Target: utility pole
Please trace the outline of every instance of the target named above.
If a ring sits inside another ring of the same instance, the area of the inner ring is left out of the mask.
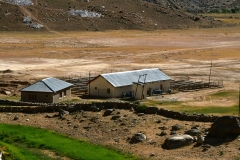
[[[212,60],[211,62],[210,70],[209,79],[209,85],[210,87],[211,76],[212,64]]]
[[[89,91],[88,95],[90,96],[90,70],[89,72],[89,84],[88,82],[89,86]]]
[[[136,98],[137,91],[138,87],[139,81],[142,75],[139,75],[139,76],[136,89],[135,91],[135,95],[134,98]]]
[[[145,74],[141,76],[145,76],[143,86],[141,98],[142,101],[143,97],[144,87],[145,86],[146,78],[147,74]]]

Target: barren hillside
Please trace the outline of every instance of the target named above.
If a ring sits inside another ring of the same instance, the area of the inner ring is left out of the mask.
[[[36,0],[30,1],[23,0],[19,1],[9,0],[0,0],[0,30],[19,31],[26,31],[35,29],[52,31],[54,30],[58,31],[71,30],[106,30],[133,29],[148,30],[159,29],[180,28],[182,29],[192,27],[215,27],[223,24],[211,18],[196,15],[185,12],[184,6],[188,6],[188,4],[184,3],[183,7],[179,7],[182,3],[167,1],[155,1],[137,0],[120,0],[122,1],[114,0],[74,0],[70,1],[66,0],[60,0],[56,1],[52,0]]]
[[[180,9],[193,13],[212,12],[224,12],[227,10],[231,11],[232,9],[232,12],[239,11],[240,1],[238,0],[144,0],[146,1],[164,6],[164,7]]]

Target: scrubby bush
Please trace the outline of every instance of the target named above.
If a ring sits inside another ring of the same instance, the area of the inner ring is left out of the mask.
[[[136,108],[136,112],[141,113],[139,112],[144,112],[144,110],[149,106],[144,105],[146,104],[141,104],[141,103],[137,105]]]

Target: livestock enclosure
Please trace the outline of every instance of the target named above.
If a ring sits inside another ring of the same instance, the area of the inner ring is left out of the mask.
[[[224,87],[223,80],[215,80],[209,81],[201,79],[202,80],[189,77],[176,77],[170,81],[170,88],[172,91],[173,92],[178,92],[195,91],[203,89],[220,88]],[[72,89],[72,94],[79,95],[79,96],[88,94],[88,83],[95,78],[100,74],[104,73],[108,73],[106,72],[90,72],[88,73],[82,74],[78,74],[62,77],[58,77],[61,79],[65,81],[73,84]],[[113,70],[109,70],[111,74],[113,71]],[[159,94],[162,94],[162,92],[159,92]]]

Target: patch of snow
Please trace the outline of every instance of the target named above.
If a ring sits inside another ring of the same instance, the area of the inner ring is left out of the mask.
[[[73,9],[68,12],[68,13],[75,16],[86,17],[88,17],[92,18],[97,17],[98,18],[102,16],[100,13],[93,12],[85,10],[73,10]]]
[[[30,0],[5,0],[5,1],[16,5],[25,6],[30,6],[35,4]]]
[[[7,16],[11,14],[12,13],[6,13],[5,16]]]
[[[32,23],[32,20],[30,16],[25,16],[23,19],[23,23],[28,23],[26,24]]]
[[[29,25],[31,28],[38,29],[42,28],[44,26],[42,24],[34,23],[33,23]]]

